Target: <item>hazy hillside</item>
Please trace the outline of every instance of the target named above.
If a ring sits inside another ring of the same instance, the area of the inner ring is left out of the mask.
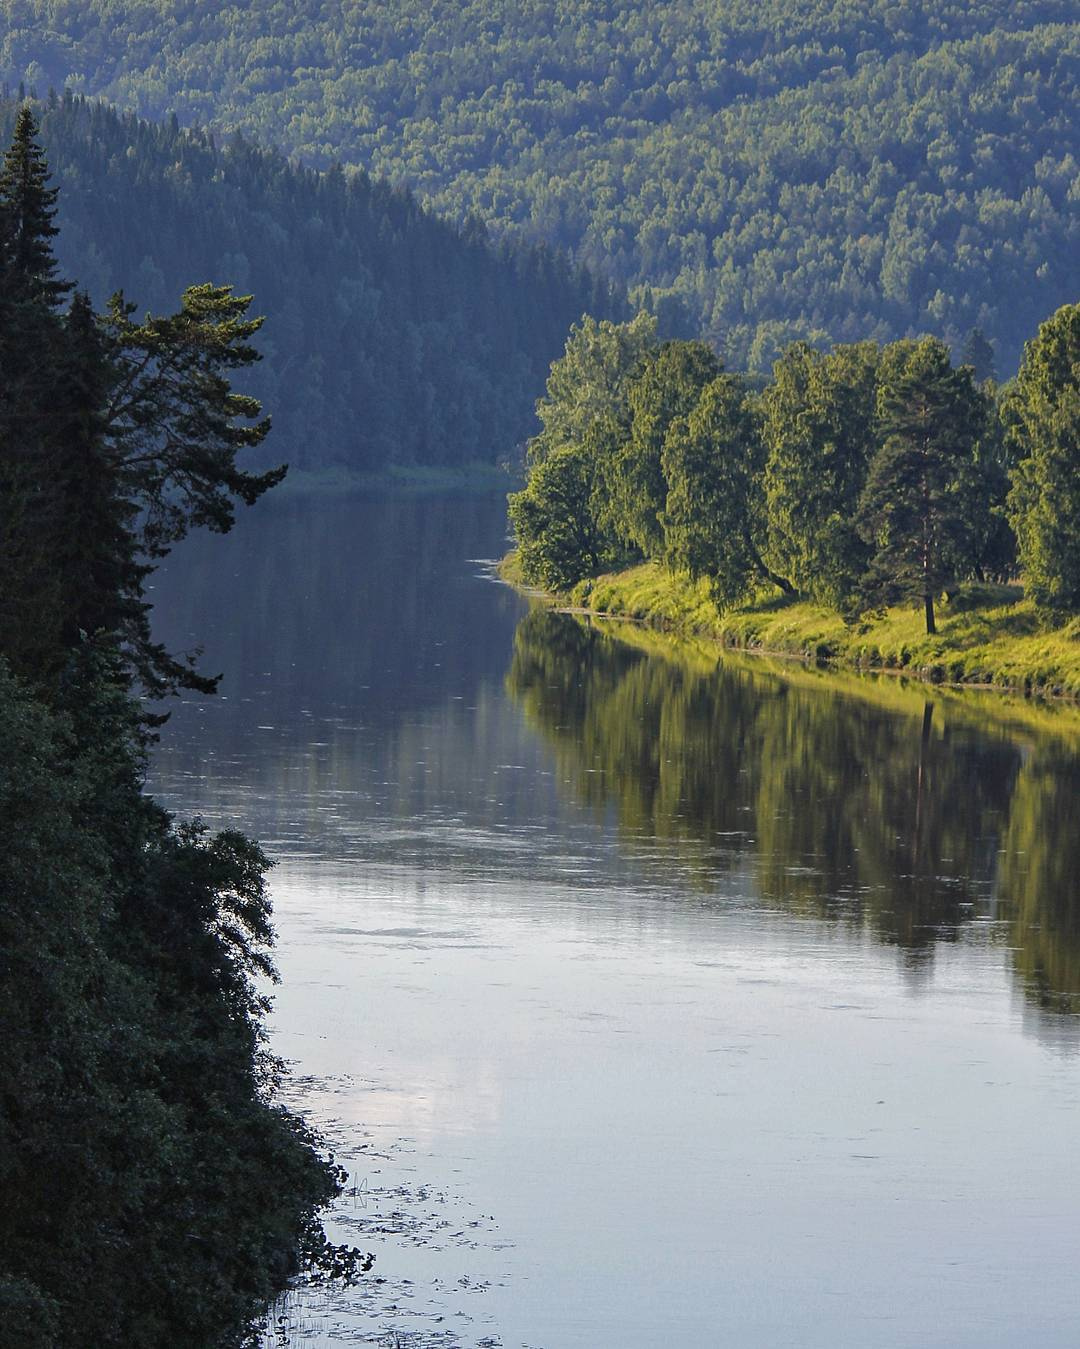
[[[1022,334],[1080,290],[1080,134],[1076,117],[1080,29],[1074,0],[865,0],[681,1],[645,6],[622,0],[397,0],[391,7],[376,0],[263,0],[216,10],[184,0],[0,0],[8,28],[0,53],[0,77],[46,86],[69,83],[144,111],[246,132],[325,166],[336,156],[407,183],[462,219],[468,210],[567,248],[621,281],[685,298],[690,324],[710,334],[733,361],[762,368],[789,337],[826,331],[835,340],[929,330],[954,340],[978,323],[996,340],[1001,367],[1015,363]]]
[[[365,177],[292,168],[282,156],[238,143],[219,149],[206,137],[116,114],[103,106],[68,96],[42,108],[41,137],[61,196],[57,252],[65,271],[101,303],[118,287],[143,311],[172,311],[184,286],[212,279],[253,293],[267,324],[258,342],[267,359],[243,381],[274,415],[275,433],[265,449],[272,456],[306,468],[338,464],[370,471],[393,463],[451,465],[500,458],[535,430],[533,407],[552,359],[561,353],[567,327],[586,310],[623,311],[608,287],[573,269],[546,248],[491,244],[475,222],[460,230],[425,211],[411,195]],[[0,135],[9,138],[15,106],[0,102]]]

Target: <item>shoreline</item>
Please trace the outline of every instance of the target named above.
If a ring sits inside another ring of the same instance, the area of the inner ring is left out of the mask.
[[[708,597],[704,584],[670,574],[654,561],[587,579],[568,592],[552,593],[528,586],[521,574],[515,550],[501,560],[496,571],[502,580],[535,601],[571,615],[640,626],[681,638],[701,639],[727,650],[839,671],[903,677],[939,687],[987,691],[1065,703],[1080,702],[1080,618],[1056,628],[1043,627],[1017,587],[975,586],[961,588],[951,603],[941,603],[938,633],[930,637],[921,630],[922,610],[892,608],[881,617],[848,626],[840,616],[813,601],[770,598],[720,614]]]

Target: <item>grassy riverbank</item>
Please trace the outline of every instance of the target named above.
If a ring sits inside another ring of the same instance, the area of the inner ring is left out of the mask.
[[[1058,628],[1047,628],[1017,587],[967,585],[939,609],[937,635],[926,635],[921,611],[897,607],[872,620],[849,625],[833,611],[812,602],[774,596],[720,615],[709,597],[706,586],[669,573],[657,563],[650,562],[622,571],[584,580],[567,594],[548,597],[553,603],[594,614],[629,619],[682,634],[706,637],[733,648],[787,655],[858,669],[898,671],[934,683],[981,685],[1056,696],[1080,698],[1080,618]],[[503,579],[522,587],[523,582],[515,554],[509,554],[500,568]]]

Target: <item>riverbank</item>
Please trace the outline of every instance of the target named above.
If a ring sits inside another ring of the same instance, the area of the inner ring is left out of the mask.
[[[1045,696],[1080,698],[1080,618],[1058,628],[1047,628],[1018,587],[966,585],[938,611],[939,632],[931,637],[924,632],[922,612],[907,608],[888,609],[881,617],[849,626],[837,613],[810,601],[776,597],[721,614],[708,596],[706,584],[671,574],[654,562],[584,580],[566,594],[549,595],[528,589],[522,577],[515,552],[500,563],[501,578],[556,606],[599,616],[631,620],[688,636],[703,637],[740,650],[788,656],[851,669],[896,672],[937,684],[985,686]]]

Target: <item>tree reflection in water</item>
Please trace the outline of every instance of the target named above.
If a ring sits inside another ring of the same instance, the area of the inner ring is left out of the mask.
[[[645,651],[574,617],[536,607],[518,626],[506,689],[556,753],[561,773],[579,799],[605,811],[614,806],[623,833],[645,844],[663,840],[685,850],[708,890],[726,873],[750,868],[759,901],[792,912],[849,924],[901,949],[913,965],[928,964],[939,944],[975,935],[973,924],[982,924],[989,939],[1009,946],[1015,972],[1033,1005],[1050,1013],[1080,1012],[1080,835],[1072,819],[1080,785],[1080,759],[1058,734],[996,720],[994,698],[967,699],[895,680],[841,679],[697,648],[690,654]]]

